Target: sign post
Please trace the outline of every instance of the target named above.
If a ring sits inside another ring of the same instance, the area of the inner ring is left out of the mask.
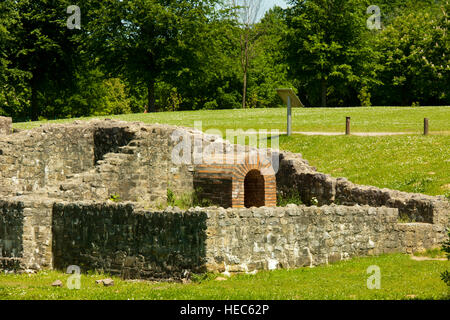
[[[287,135],[290,136],[292,135],[292,107],[304,107],[300,100],[295,93],[292,88],[287,88],[283,89],[277,89],[277,93],[287,105]]]

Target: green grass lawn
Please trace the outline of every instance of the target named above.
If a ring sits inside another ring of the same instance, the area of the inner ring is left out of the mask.
[[[112,288],[94,284],[95,280],[104,279],[105,275],[94,274],[81,276],[81,290],[70,290],[65,286],[68,275],[54,271],[42,272],[32,275],[0,275],[0,299],[75,299],[79,300],[92,299],[109,299],[194,300],[200,299],[213,300],[239,300],[243,299],[256,300],[299,300],[322,299],[326,300],[391,299],[449,299],[449,288],[440,278],[440,273],[449,268],[450,263],[446,261],[414,261],[407,255],[395,254],[376,257],[358,258],[326,266],[293,270],[280,270],[269,272],[261,272],[255,275],[237,275],[226,281],[218,281],[211,275],[202,281],[198,280],[188,284],[173,283],[129,282],[114,277],[115,284]],[[367,289],[367,280],[371,274],[367,274],[367,268],[373,265],[379,266],[381,271],[381,290],[371,290]],[[64,288],[55,288],[50,285],[58,278],[64,283]]]
[[[419,133],[423,132],[423,118],[430,118],[430,131],[435,132],[443,132],[450,133],[450,107],[373,107],[371,108],[319,108],[309,109],[297,108],[293,110],[293,130],[303,132],[308,131],[345,132],[345,116],[352,116],[352,131],[357,132],[404,132]],[[221,130],[241,128],[245,129],[277,129],[281,131],[286,131],[286,109],[280,108],[278,109],[251,109],[174,112],[170,112],[151,114],[139,114],[99,117],[104,118],[118,119],[128,121],[140,121],[148,123],[165,123],[192,127],[195,121],[202,120],[204,129],[216,128]],[[39,126],[43,122],[14,123],[15,128],[24,129]],[[50,121],[53,122],[71,122],[75,119]]]
[[[377,107],[373,108],[338,108],[316,109],[294,109],[293,131],[308,131],[345,132],[345,116],[352,116],[352,132],[410,132],[415,133],[404,136],[387,136],[383,137],[307,136],[295,135],[291,138],[283,137],[280,142],[280,149],[303,154],[308,161],[320,171],[338,177],[346,177],[356,183],[390,188],[408,192],[417,192],[432,195],[442,195],[450,192],[450,107]],[[203,121],[203,130],[212,129],[219,129],[225,134],[226,129],[277,129],[285,132],[286,109],[249,109],[243,110],[194,111],[188,112],[174,112],[151,114],[139,114],[99,117],[150,123],[163,123],[193,127],[195,121]],[[426,137],[420,135],[423,129],[423,120],[426,116],[430,119],[430,128],[433,135]],[[44,122],[30,122],[26,123],[15,123],[13,127],[23,129],[39,126]],[[74,122],[73,118],[48,122]]]
[[[399,190],[409,192],[414,192],[432,195],[442,195],[450,192],[450,135],[440,135],[427,136],[419,135],[374,137],[341,136],[335,137],[311,136],[304,136],[296,135],[289,138],[285,136],[280,139],[280,148],[286,150],[299,153],[320,171],[336,177],[345,177],[355,183]]]

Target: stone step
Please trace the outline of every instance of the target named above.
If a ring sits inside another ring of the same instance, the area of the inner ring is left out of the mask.
[[[114,162],[128,160],[129,154],[119,153],[110,153],[104,156],[104,163],[101,164],[106,164],[111,163],[112,160]]]
[[[122,154],[134,154],[135,152],[138,148],[139,147],[133,146],[126,146],[124,147],[120,147],[119,149]]]
[[[135,140],[131,141],[128,145],[130,147],[137,147],[141,146],[141,141],[139,140]]]

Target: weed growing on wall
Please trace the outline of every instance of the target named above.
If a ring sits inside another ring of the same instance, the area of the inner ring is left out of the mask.
[[[304,205],[303,204],[299,191],[291,191],[287,192],[281,191],[277,193],[277,206],[280,207],[285,207],[290,204],[300,205]]]
[[[400,214],[399,213],[399,217],[398,222],[401,223],[415,223],[416,221],[416,220],[412,218],[408,215],[404,213]]]
[[[117,194],[113,194],[111,195],[109,200],[117,203],[121,202],[121,199],[119,195]]]
[[[447,191],[444,196],[450,201],[450,191]]]
[[[203,199],[199,196],[202,192],[201,188],[197,188],[194,192],[185,193],[178,196],[170,189],[167,190],[167,206],[176,207],[183,209],[187,209],[195,207],[208,207],[212,205],[212,204],[209,200]]]

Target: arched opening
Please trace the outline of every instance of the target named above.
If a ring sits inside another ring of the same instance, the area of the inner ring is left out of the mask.
[[[261,174],[259,170],[251,170],[246,176],[244,182],[244,187],[245,207],[249,208],[252,207],[261,207],[265,206],[265,185],[264,178]]]

